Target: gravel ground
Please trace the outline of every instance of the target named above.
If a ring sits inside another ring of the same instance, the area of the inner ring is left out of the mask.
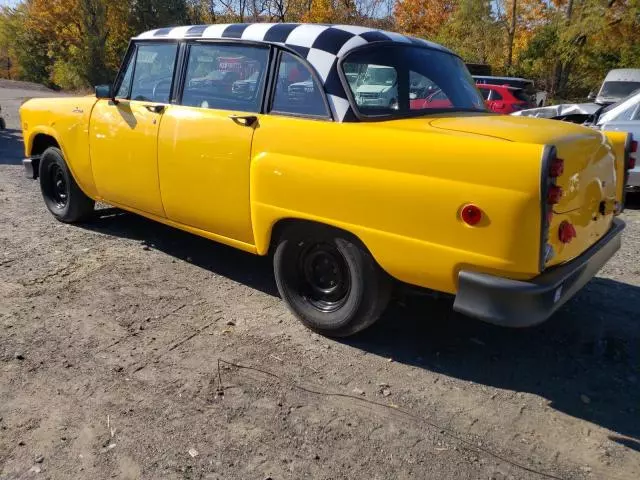
[[[19,163],[22,145],[15,111],[21,97],[33,95],[33,91],[0,89],[0,102],[11,129],[0,134],[0,479],[276,479],[639,479],[640,468],[640,201],[623,215],[628,224],[623,247],[599,275],[545,325],[527,330],[505,330],[452,314],[450,301],[414,296],[396,299],[381,321],[357,337],[343,341],[327,340],[306,330],[288,313],[277,295],[269,259],[255,257],[108,207],[101,210],[96,220],[78,227],[57,223],[42,204],[37,183],[24,178]]]

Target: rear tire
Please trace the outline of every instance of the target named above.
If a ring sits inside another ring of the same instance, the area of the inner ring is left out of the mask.
[[[341,231],[319,225],[293,224],[282,232],[274,254],[274,273],[279,293],[290,309],[305,326],[316,332],[326,336],[343,337],[357,333],[375,322],[388,304],[391,292],[391,279],[378,265],[370,254],[356,239]]]
[[[83,193],[75,181],[67,166],[60,148],[50,147],[45,150],[41,157],[39,169],[40,186],[44,201],[47,207],[57,220],[67,223],[72,223],[85,220],[93,214],[95,202]]]

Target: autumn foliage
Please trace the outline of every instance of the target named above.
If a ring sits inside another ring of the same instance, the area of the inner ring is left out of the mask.
[[[640,0],[117,0],[24,0],[17,6],[0,10],[0,76],[33,81],[63,88],[84,88],[113,78],[130,37],[141,31],[169,25],[227,22],[292,22],[343,23],[367,25],[394,30],[439,42],[454,50],[469,62],[489,64],[495,74],[515,75],[533,78],[539,87],[560,98],[579,98],[598,85],[609,69],[620,67],[640,67]]]

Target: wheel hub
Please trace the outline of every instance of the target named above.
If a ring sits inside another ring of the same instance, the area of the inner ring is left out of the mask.
[[[51,176],[53,188],[52,196],[57,206],[61,208],[65,207],[68,199],[67,186],[66,180],[63,172],[61,168],[57,165],[53,165],[51,169]]]
[[[342,306],[346,300],[350,287],[348,269],[345,259],[334,246],[326,244],[316,244],[302,253],[300,262],[301,270],[301,275],[305,289],[307,300],[318,309],[326,312],[336,310]]]

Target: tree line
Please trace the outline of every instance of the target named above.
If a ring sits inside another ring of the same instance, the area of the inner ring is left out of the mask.
[[[24,0],[17,6],[0,10],[0,77],[31,81],[62,89],[80,89],[110,81],[114,76],[131,37],[142,31],[172,25],[237,22],[304,22],[356,24],[398,31],[438,42],[457,52],[465,61],[490,65],[493,73],[534,79],[539,87],[557,99],[578,99],[599,85],[607,71],[613,68],[640,68],[640,0],[117,0]]]

